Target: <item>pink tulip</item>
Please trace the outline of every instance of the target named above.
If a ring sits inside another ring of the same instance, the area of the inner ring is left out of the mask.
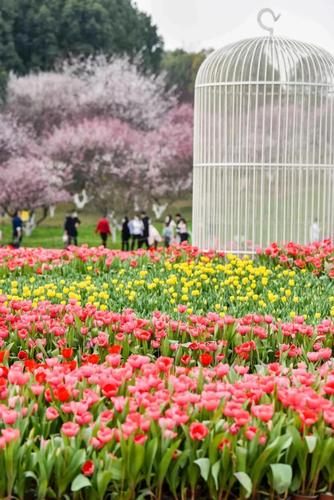
[[[67,422],[63,424],[61,428],[61,432],[66,436],[69,437],[74,437],[78,434],[80,430],[80,426],[78,424],[71,422]]]
[[[19,429],[10,428],[6,428],[1,430],[2,437],[3,437],[6,443],[10,443],[12,441],[18,440],[20,436],[20,432]]]
[[[112,440],[114,436],[113,430],[107,427],[101,427],[97,433],[97,437],[101,444],[105,444]]]
[[[18,417],[18,413],[14,410],[4,410],[2,413],[2,418],[5,424],[9,425],[13,425],[16,421]]]
[[[59,416],[59,414],[55,407],[48,407],[46,410],[46,419],[52,421],[58,418]]]

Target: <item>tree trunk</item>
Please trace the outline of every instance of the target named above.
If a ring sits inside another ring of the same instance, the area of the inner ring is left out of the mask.
[[[73,195],[73,200],[77,208],[81,210],[82,209],[86,206],[89,201],[89,199],[85,189],[84,189],[80,192],[82,193],[77,193]]]
[[[158,202],[153,202],[152,207],[152,209],[155,215],[156,219],[158,219],[159,220],[163,213],[164,213],[168,206],[168,203],[161,204]]]
[[[36,221],[35,227],[37,226],[47,218],[49,210],[49,206],[44,206],[42,209],[42,214],[40,218]]]

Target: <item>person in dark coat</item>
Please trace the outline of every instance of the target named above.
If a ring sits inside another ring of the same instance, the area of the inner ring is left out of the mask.
[[[131,235],[130,230],[129,224],[129,220],[128,216],[125,216],[122,222],[122,231],[121,235],[122,241],[122,251],[129,251],[129,243]]]
[[[22,241],[23,233],[23,222],[20,216],[19,217],[19,212],[16,210],[12,219],[13,239],[13,247],[18,249],[20,246]]]
[[[189,238],[189,235],[186,220],[183,218],[181,218],[178,225],[179,231],[180,243],[187,242],[188,242]]]
[[[81,223],[80,219],[75,211],[73,211],[71,215],[66,217],[64,227],[65,233],[67,234],[68,240],[68,245],[72,245],[72,241],[77,247],[78,243],[78,228]]]
[[[141,214],[141,218],[143,225],[143,233],[142,238],[140,242],[140,247],[141,247],[145,245],[148,250],[150,248],[149,241],[149,218],[146,213],[146,212],[143,211]]]

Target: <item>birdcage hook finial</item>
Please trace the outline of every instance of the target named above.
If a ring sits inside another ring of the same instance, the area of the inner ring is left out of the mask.
[[[260,27],[269,32],[272,37],[274,31],[274,27],[270,27],[263,23],[262,18],[262,17],[264,13],[268,13],[271,14],[272,17],[274,22],[277,22],[279,19],[281,15],[280,13],[276,15],[275,14],[272,9],[268,8],[264,8],[260,10],[257,17],[258,25],[259,23]]]

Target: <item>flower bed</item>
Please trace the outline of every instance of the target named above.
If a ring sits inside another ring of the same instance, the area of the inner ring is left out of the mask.
[[[266,251],[253,260],[211,253],[202,254],[193,248],[174,248],[169,252],[129,253],[83,248],[66,251],[0,249],[0,463],[5,474],[0,475],[0,497],[31,498],[140,498],[272,498],[294,492],[313,494],[332,489],[334,477],[334,443],[333,284],[330,270],[332,251],[327,241],[319,257],[322,263],[316,270],[313,261],[302,265],[294,259],[285,260]],[[298,246],[299,254],[307,255],[310,250]]]
[[[30,299],[34,304],[46,300],[59,304],[74,299],[80,304],[93,304],[96,308],[118,311],[131,307],[139,314],[149,316],[156,310],[177,317],[179,304],[183,305],[188,313],[204,314],[214,312],[240,317],[248,313],[270,314],[277,319],[286,320],[302,314],[308,322],[315,323],[324,318],[334,316],[334,281],[325,269],[331,265],[331,253],[321,254],[321,268],[315,271],[313,263],[298,267],[292,258],[278,262],[275,256],[260,255],[255,260],[210,252],[203,254],[191,247],[173,248],[167,253],[138,251],[128,253],[103,249],[75,248],[69,251],[60,250],[22,249],[17,253],[0,248],[0,295],[4,294],[11,300]]]

